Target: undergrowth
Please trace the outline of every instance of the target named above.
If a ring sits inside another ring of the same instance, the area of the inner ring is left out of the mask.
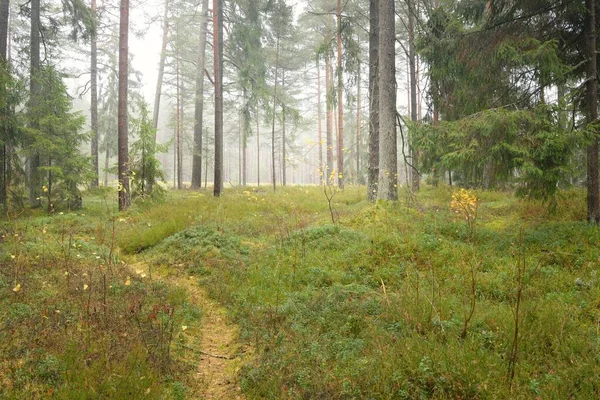
[[[228,189],[222,199],[195,192],[173,192],[164,204],[143,205],[108,220],[98,211],[90,220],[77,215],[31,218],[5,227],[5,252],[0,279],[2,370],[0,377],[5,397],[32,391],[39,397],[51,391],[63,399],[82,389],[95,396],[116,398],[118,394],[173,397],[185,390],[185,368],[170,356],[166,370],[162,360],[177,347],[160,341],[182,323],[180,318],[198,318],[181,293],[173,295],[174,288],[141,276],[120,262],[134,254],[165,273],[194,275],[216,300],[226,307],[241,330],[242,339],[255,348],[255,357],[240,372],[241,387],[248,398],[289,399],[371,399],[462,398],[467,399],[600,398],[600,340],[600,283],[597,276],[600,230],[583,223],[585,201],[581,190],[564,191],[553,215],[541,204],[514,199],[511,193],[473,192],[462,194],[477,211],[466,216],[452,209],[453,187],[423,188],[416,198],[402,195],[399,204],[366,202],[363,187],[348,187],[328,202],[320,187],[287,187],[275,193],[257,188]],[[108,307],[103,306],[102,274],[109,274]],[[86,374],[74,374],[71,365]],[[22,289],[13,291],[18,280]]]

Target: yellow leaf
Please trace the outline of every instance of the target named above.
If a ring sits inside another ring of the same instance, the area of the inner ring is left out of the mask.
[[[188,328],[188,326],[184,325],[182,325],[182,331],[186,331]]]
[[[128,286],[132,283],[131,282],[129,275],[126,279],[125,284],[127,286]]]
[[[84,283],[83,288],[84,291],[88,289],[88,285],[86,283],[85,285]]]
[[[12,291],[16,293],[19,292],[21,289],[21,284],[19,283],[11,290],[14,290]]]

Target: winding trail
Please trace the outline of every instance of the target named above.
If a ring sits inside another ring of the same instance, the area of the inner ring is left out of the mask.
[[[192,388],[193,397],[210,400],[245,400],[237,379],[237,374],[247,357],[252,355],[251,349],[239,343],[239,328],[229,321],[226,309],[210,298],[207,292],[199,283],[197,278],[186,274],[177,274],[177,270],[173,268],[165,271],[157,276],[156,271],[152,271],[155,276],[171,285],[184,288],[189,293],[189,301],[201,309],[201,321],[198,327],[189,327],[184,333],[187,339],[186,352],[188,356],[184,356],[186,363],[193,363],[196,370],[194,384]],[[148,265],[142,262],[138,262],[129,265],[132,270],[139,270],[148,271]]]
[[[206,399],[222,399],[241,400],[245,399],[236,380],[236,376],[242,364],[241,354],[246,350],[238,343],[239,331],[237,326],[229,322],[226,314],[226,310],[210,299],[204,288],[199,285],[195,277],[181,277],[183,278],[167,279],[174,284],[187,288],[190,298],[202,310],[201,337],[200,345],[201,351],[197,372],[199,379],[204,387],[200,388],[202,397]]]

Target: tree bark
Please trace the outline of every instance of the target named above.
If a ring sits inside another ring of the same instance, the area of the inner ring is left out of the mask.
[[[344,187],[344,135],[343,131],[344,125],[344,113],[343,90],[342,50],[342,0],[337,0],[337,79],[337,93],[338,115],[337,157],[337,169],[338,187],[342,190]]]
[[[318,164],[318,170],[320,177],[320,184],[324,183],[324,167],[323,163],[322,134],[322,113],[321,90],[321,80],[320,65],[318,59],[316,63],[317,71],[317,114],[318,122],[317,120],[318,140],[318,155],[319,159]]]
[[[367,193],[369,201],[373,201],[377,198],[379,170],[379,73],[378,69],[379,61],[379,0],[370,0],[369,55],[369,153],[368,160]]]
[[[276,112],[277,100],[278,78],[278,69],[279,47],[279,38],[277,38],[276,43],[275,68],[274,94],[273,97],[273,106],[272,129],[272,149],[271,147],[272,153],[271,161],[272,163],[272,182],[273,190],[276,191],[276,185],[275,152],[275,126]]]
[[[90,187],[95,189],[99,184],[99,165],[98,142],[98,105],[97,82],[97,30],[98,24],[96,0],[91,0],[91,10],[93,23],[95,29],[91,37],[91,60],[90,73],[91,77],[90,92],[90,101],[91,107],[90,111],[92,135],[91,142],[91,154],[92,160],[93,176]]]
[[[414,24],[415,14],[414,0],[407,0],[408,8],[408,27],[409,63],[410,85],[411,121],[416,124],[418,119],[417,86],[415,42]],[[417,169],[418,165],[418,150],[411,145],[411,161],[412,165],[411,172],[412,190],[417,192],[420,188],[420,177]]]
[[[282,149],[282,186],[286,186],[286,169],[287,165],[286,160],[286,110],[285,103],[282,102]],[[285,69],[282,72],[282,93],[285,89]]]
[[[596,11],[595,0],[585,0],[587,12],[586,25],[586,33],[587,53],[588,59],[586,71],[586,124],[598,123],[598,107],[597,90],[598,86],[597,73],[597,52],[596,43],[597,39],[596,24]],[[589,223],[600,224],[599,162],[598,157],[599,146],[598,139],[598,133],[596,130],[593,141],[587,148],[587,219]]]
[[[8,46],[8,28],[10,9],[10,4],[9,0],[0,0],[0,70],[4,69],[8,72],[8,60],[7,56]],[[7,188],[8,184],[7,177],[7,162],[6,141],[8,137],[8,132],[5,131],[6,127],[3,123],[1,135],[5,142],[0,147],[0,202],[4,207],[5,213],[7,209]],[[5,97],[7,88],[3,84],[0,88],[0,95]],[[0,111],[7,118],[10,111],[8,106]]]
[[[180,72],[180,57],[179,50],[177,50],[176,59],[176,108],[177,106],[176,115],[176,127],[175,150],[176,186],[180,191],[182,188],[182,183],[181,179],[182,177],[181,148],[181,141],[182,119],[183,121],[182,112],[183,93]]]
[[[7,63],[8,39],[8,28],[10,4],[10,0],[0,0],[0,61]]]
[[[194,147],[192,165],[192,177],[191,188],[196,189],[200,188],[202,183],[202,149],[204,94],[204,73],[206,61],[206,43],[207,39],[208,9],[208,0],[202,0],[202,16],[203,20],[200,32],[200,37],[198,63],[196,74],[195,112],[194,137]]]
[[[222,0],[213,0],[213,30],[214,74],[215,100],[215,120],[214,124],[215,134],[215,151],[214,160],[215,164],[214,171],[214,196],[218,197],[222,194],[223,188],[223,94],[222,81],[223,73],[222,69],[223,63],[223,19]]]
[[[379,9],[380,34],[379,41],[379,77],[380,99],[379,107],[380,113],[380,150],[378,192],[378,199],[397,201],[398,197],[397,182],[397,170],[396,107],[395,60],[395,19],[394,0],[380,0]]]
[[[128,151],[128,46],[129,14],[129,0],[121,0],[120,7],[120,24],[119,47],[119,64],[118,111],[118,179],[120,183],[118,192],[119,208],[120,211],[126,210],[130,204],[130,195],[128,169],[129,168]]]
[[[326,70],[326,158],[327,166],[324,177],[328,185],[332,184],[331,174],[333,171],[333,110],[332,97],[333,93],[332,76],[332,70],[331,61],[328,53],[325,58]]]
[[[360,59],[358,63],[357,84],[357,94],[356,117],[356,184],[362,184],[363,182],[360,169],[360,139],[361,117],[361,68],[361,64]]]
[[[40,0],[31,0],[31,27],[30,50],[30,107],[35,107],[38,99],[40,89],[39,87],[38,76],[40,68]],[[31,207],[41,207],[41,202],[40,198],[41,194],[41,182],[39,170],[40,164],[40,156],[36,151],[30,158],[29,166],[30,168],[29,196]],[[31,121],[33,126],[37,125],[37,121]]]
[[[163,81],[167,47],[168,41],[169,22],[168,18],[169,0],[165,0],[165,3],[163,19],[163,32],[161,49],[158,74],[155,95],[153,117],[153,124],[155,131],[155,141],[156,143],[157,135],[158,121],[160,109],[160,102],[162,91],[162,87]]]
[[[259,114],[258,103],[257,101],[256,108],[256,124],[257,146],[257,186],[260,186],[260,133]]]

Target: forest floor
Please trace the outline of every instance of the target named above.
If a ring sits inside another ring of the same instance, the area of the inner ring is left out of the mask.
[[[209,297],[204,287],[200,285],[195,277],[184,274],[174,274],[170,273],[177,268],[160,270],[163,276],[158,277],[170,285],[183,288],[189,295],[189,301],[202,311],[198,330],[186,326],[185,335],[190,339],[185,348],[194,350],[188,360],[181,356],[188,363],[197,363],[197,379],[190,382],[189,393],[197,398],[220,400],[244,400],[238,380],[238,374],[241,363],[251,354],[251,349],[239,342],[239,328],[232,323],[226,309],[217,303]],[[131,265],[132,270],[142,270],[150,274],[150,267],[142,261]]]
[[[280,187],[276,193],[262,188],[229,188],[220,199],[207,192],[174,191],[164,203],[138,201],[125,213],[117,212],[114,190],[101,190],[84,196],[84,210],[46,213],[39,209],[16,212],[0,225],[0,399],[38,398],[175,399],[355,399],[429,399],[462,398],[467,399],[600,398],[600,230],[585,223],[585,192],[574,189],[561,192],[554,214],[544,204],[516,199],[511,192],[464,191],[449,187],[425,187],[414,197],[402,191],[399,203],[367,202],[364,187],[349,186],[343,191],[313,187]]]

